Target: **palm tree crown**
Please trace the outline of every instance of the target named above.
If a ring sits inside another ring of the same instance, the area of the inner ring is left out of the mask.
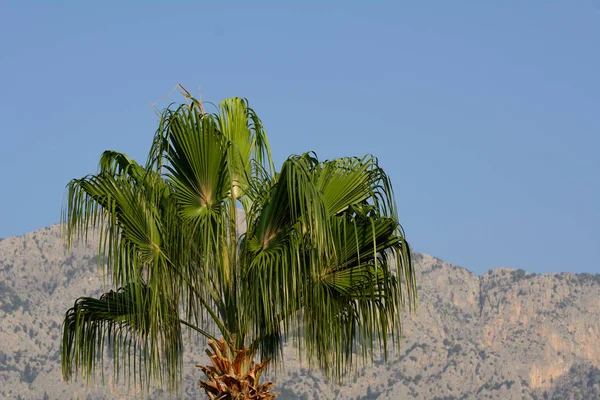
[[[219,337],[236,351],[246,350],[278,363],[284,340],[293,338],[309,363],[319,367],[330,377],[340,380],[355,364],[356,356],[371,358],[375,347],[387,352],[390,343],[399,346],[402,308],[416,306],[416,287],[410,252],[397,217],[390,180],[373,156],[319,161],[314,153],[290,156],[275,173],[266,134],[259,118],[244,99],[231,98],[220,103],[215,114],[206,113],[199,102],[189,97],[187,103],[163,110],[145,167],[119,152],[107,151],[101,156],[99,173],[69,182],[63,216],[63,227],[69,244],[93,231],[99,234],[99,257],[117,290],[106,293],[99,299],[80,297],[65,315],[62,354],[63,376],[69,380],[78,372],[90,378],[101,363],[106,344],[110,345],[114,355],[116,375],[124,375],[145,387],[153,379],[175,390],[180,379],[183,325],[216,342]]]

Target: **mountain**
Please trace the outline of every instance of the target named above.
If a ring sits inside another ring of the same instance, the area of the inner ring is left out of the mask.
[[[281,399],[523,399],[600,399],[600,275],[562,273],[537,275],[511,269],[495,269],[481,276],[428,255],[415,254],[418,280],[419,306],[417,315],[406,315],[403,346],[399,354],[392,354],[385,362],[378,356],[374,364],[368,363],[342,385],[328,384],[319,373],[308,369],[290,344],[285,350],[285,369],[271,372]],[[110,373],[88,386],[84,381],[68,384],[62,381],[60,373],[61,324],[65,312],[79,296],[99,296],[104,292],[102,277],[98,270],[95,248],[90,245],[78,245],[70,255],[64,248],[58,225],[24,235],[0,240],[0,398],[31,399],[82,399],[127,398],[140,394],[127,389],[125,384],[115,384]],[[196,383],[203,375],[194,365],[207,362],[203,343],[187,343],[184,361],[184,380],[182,398],[205,398]],[[168,398],[167,394],[155,389],[150,395],[151,399]]]

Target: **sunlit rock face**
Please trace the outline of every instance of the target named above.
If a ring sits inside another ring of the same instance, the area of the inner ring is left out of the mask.
[[[327,383],[319,373],[310,371],[291,344],[285,347],[284,370],[269,372],[282,399],[520,399],[524,398],[585,399],[600,398],[600,276],[568,273],[536,275],[513,269],[495,269],[481,276],[427,255],[415,254],[418,277],[419,307],[417,315],[405,315],[405,336],[400,354],[391,353],[385,362],[379,356],[373,365],[367,364],[341,386]],[[45,398],[132,398],[136,391],[126,389],[126,382],[114,383],[108,366],[105,381],[86,386],[85,381],[69,384],[62,382],[60,375],[60,353],[61,323],[65,312],[79,296],[98,296],[107,289],[99,272],[93,237],[90,245],[80,244],[70,254],[64,248],[57,225],[21,236],[0,240],[0,398]],[[193,365],[207,362],[203,342],[187,344],[184,360],[183,385],[179,398],[203,398],[204,394],[196,387],[202,373]],[[170,398],[159,390],[152,390],[149,399]],[[243,231],[243,213],[238,215],[238,230]]]

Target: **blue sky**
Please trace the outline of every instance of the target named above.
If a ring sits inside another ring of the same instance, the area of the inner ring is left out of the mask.
[[[70,179],[95,172],[100,153],[107,148],[122,151],[143,162],[158,120],[151,107],[179,82],[195,93],[200,85],[204,101],[217,102],[228,96],[246,97],[265,122],[277,164],[290,154],[313,150],[322,158],[373,153],[392,178],[403,225],[414,248],[481,273],[496,267],[522,268],[534,272],[600,272],[600,156],[600,52],[600,7],[597,2],[454,2],[335,3],[298,5],[254,2],[219,5],[215,2],[147,2],[142,5],[101,2],[103,8],[88,4],[5,2],[0,6],[0,167],[3,171],[0,201],[0,237],[17,235],[59,222],[64,188]]]

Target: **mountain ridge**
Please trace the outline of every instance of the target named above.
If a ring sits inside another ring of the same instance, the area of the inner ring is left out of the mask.
[[[484,272],[480,273],[471,270],[467,267],[457,264],[451,262],[438,257],[417,251],[413,249],[413,253],[427,255],[437,262],[447,263],[459,268],[464,269],[474,274],[475,276],[480,277],[497,270],[508,270],[523,271],[527,274],[534,275],[550,275],[566,273],[567,274],[600,276],[600,273],[576,272],[565,271],[543,272],[529,272],[522,268],[517,268],[506,266],[502,266],[490,269]],[[0,238],[0,243],[5,240],[13,238],[21,238],[36,233],[36,232],[49,229],[54,231],[60,232],[61,226],[60,222],[27,232],[23,234]],[[237,210],[239,211],[238,215],[243,218],[243,210]]]
[[[366,364],[341,387],[327,383],[318,371],[308,370],[290,344],[285,347],[285,369],[273,377],[282,399],[382,399],[415,398],[421,399],[518,398],[600,398],[600,275],[571,272],[531,274],[519,269],[497,268],[480,275],[426,254],[414,253],[418,277],[419,307],[416,315],[404,315],[405,326],[403,344],[399,354],[392,353],[386,363],[378,356],[373,365]],[[137,393],[112,383],[111,373],[107,374],[107,385],[65,384],[60,377],[60,342],[62,317],[78,296],[98,296],[104,291],[102,278],[98,271],[96,249],[92,244],[78,244],[70,254],[65,250],[58,224],[19,236],[0,239],[0,398],[127,398]],[[204,397],[195,382],[203,376],[193,365],[206,362],[202,342],[186,344],[182,393],[183,398]],[[159,390],[154,390],[147,398],[168,398]]]

